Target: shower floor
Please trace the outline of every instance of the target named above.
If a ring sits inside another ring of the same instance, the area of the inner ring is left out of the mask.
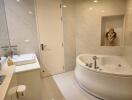
[[[58,87],[65,99],[66,100],[98,100],[98,99],[88,94],[81,89],[76,82],[74,78],[74,72],[72,71],[64,73],[58,75],[54,75],[53,78],[54,79],[56,84],[57,84]]]
[[[42,100],[98,100],[98,99],[88,94],[81,89],[76,82],[74,78],[74,72],[72,71],[68,72],[67,72],[60,74],[49,77],[43,78],[42,81]]]

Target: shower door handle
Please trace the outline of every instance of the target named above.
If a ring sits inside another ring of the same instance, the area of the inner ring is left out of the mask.
[[[41,44],[40,43],[40,47],[43,52],[44,50],[47,45]]]

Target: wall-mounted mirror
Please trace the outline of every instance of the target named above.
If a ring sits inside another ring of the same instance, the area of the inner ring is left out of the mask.
[[[36,23],[35,8],[35,1],[33,0],[0,0],[0,47],[1,47],[0,51],[1,55],[7,56],[12,55],[28,53],[36,53],[38,56],[38,52],[37,35],[37,27]]]
[[[4,48],[5,47],[9,46],[10,44],[8,30],[6,16],[4,2],[4,0],[0,0],[0,56],[6,55],[5,54],[5,52],[8,52],[8,49]]]
[[[35,0],[4,0],[5,2],[5,6],[6,16],[8,28],[9,33],[10,41],[11,46],[17,46],[17,53],[15,49],[15,52],[13,53],[17,54],[34,53],[38,54],[36,53],[38,53],[37,34],[37,27],[36,22],[35,5]]]

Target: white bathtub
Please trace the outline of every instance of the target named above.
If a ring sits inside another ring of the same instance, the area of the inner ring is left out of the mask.
[[[77,81],[81,88],[85,90],[87,92],[99,98],[101,98],[105,100],[132,100],[132,69],[129,65],[122,57],[118,56],[112,56],[100,55],[82,54],[84,55],[79,55],[76,60],[75,77]],[[93,56],[97,56],[97,66],[99,67],[98,69],[94,69],[94,64],[93,67],[91,68],[85,64],[94,63]]]

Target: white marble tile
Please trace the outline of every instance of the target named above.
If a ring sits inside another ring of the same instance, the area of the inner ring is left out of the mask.
[[[76,53],[76,49],[75,36],[76,38],[75,34],[76,36],[75,31],[76,31],[75,28],[75,0],[62,0],[64,1],[63,4],[64,5],[68,6],[64,8],[64,6],[62,10],[63,22],[63,26],[64,42],[64,48],[65,50],[64,49],[65,61],[65,69],[66,71],[73,70],[75,65]]]
[[[125,30],[125,36],[124,34],[125,38],[124,36],[125,42],[124,55],[128,62],[132,65],[132,52],[131,54],[132,50],[132,27],[131,29],[132,25],[132,18],[131,20],[132,16],[132,0],[128,0],[126,10],[126,17]]]

